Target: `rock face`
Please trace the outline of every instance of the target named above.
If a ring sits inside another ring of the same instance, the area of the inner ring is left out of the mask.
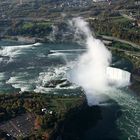
[[[140,68],[136,69],[135,69],[132,74],[132,80],[135,81],[140,82]]]
[[[68,87],[72,85],[67,79],[62,79],[58,80],[52,80],[47,83],[46,83],[44,87],[49,88],[54,88],[59,86],[61,88]]]
[[[59,86],[62,88],[64,87],[68,87],[72,85],[69,81],[67,81],[63,83]]]
[[[132,74],[132,79],[131,77],[132,85],[130,87],[131,89],[139,95],[140,95],[140,68],[136,69],[135,69]]]
[[[84,133],[89,129],[93,127],[97,124],[100,119],[102,119],[101,111],[100,107],[96,106],[89,107],[86,103],[84,103],[79,106],[71,109],[65,114],[64,120],[58,123],[57,128],[54,134],[51,139],[51,140],[56,139],[73,140],[82,140],[84,136]]]

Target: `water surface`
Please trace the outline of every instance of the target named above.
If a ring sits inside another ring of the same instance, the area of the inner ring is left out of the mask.
[[[82,93],[82,90],[77,85],[73,85],[61,87],[59,84],[54,88],[48,87],[45,86],[51,81],[56,80],[63,80],[67,79],[67,73],[74,65],[77,61],[79,56],[87,50],[84,47],[76,44],[40,44],[22,44],[17,42],[5,41],[0,41],[0,93],[4,93],[11,94],[23,91],[30,91],[46,93],[57,94],[69,95],[73,94],[77,95]],[[83,139],[88,140],[117,140],[138,140],[138,129],[140,126],[140,99],[127,87],[119,89],[112,88],[112,90],[98,96],[103,99],[102,103],[100,105],[102,112],[103,119],[98,122],[96,126],[89,129],[90,130],[85,131]],[[132,69],[132,64],[126,59],[114,56],[112,62],[112,66],[120,68],[129,71]]]

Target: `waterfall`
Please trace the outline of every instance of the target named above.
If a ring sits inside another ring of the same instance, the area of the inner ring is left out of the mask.
[[[129,72],[118,68],[108,67],[106,73],[107,73],[107,77],[109,82],[109,84],[114,84],[118,86],[125,86],[130,84],[130,81],[131,73]]]

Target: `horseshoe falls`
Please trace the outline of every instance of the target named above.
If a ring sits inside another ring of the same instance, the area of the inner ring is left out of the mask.
[[[107,70],[106,74],[107,72],[107,77],[109,81],[109,82],[113,84],[113,83],[118,86],[122,86],[120,87],[125,86],[130,84],[131,73],[127,71],[119,69],[119,68],[108,67]]]

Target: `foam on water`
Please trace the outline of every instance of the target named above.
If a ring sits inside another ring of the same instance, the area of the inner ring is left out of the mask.
[[[132,91],[131,91],[127,89],[116,89],[114,88],[108,93],[109,97],[116,101],[118,103],[121,108],[122,114],[118,120],[117,119],[117,124],[119,128],[124,136],[122,136],[121,140],[126,139],[133,138],[135,140],[139,139],[138,138],[138,129],[140,126],[140,98],[136,96],[133,95]]]
[[[36,86],[36,89],[35,87],[34,92],[39,93],[47,93],[51,91],[52,91],[52,89],[43,87],[44,86]]]
[[[47,70],[49,71],[41,72],[40,71],[39,76],[37,82],[36,89],[33,91],[37,92],[38,92],[38,91],[43,93],[47,92],[51,90],[64,89],[74,89],[78,87],[77,85],[72,85],[68,87],[61,87],[60,88],[61,84],[59,84],[54,88],[48,87],[50,88],[45,87],[45,85],[51,81],[68,79],[67,71],[72,67],[73,67],[74,63],[75,62],[71,62],[64,66],[60,65],[59,67],[52,67]],[[62,83],[65,84],[65,82]]]
[[[2,64],[4,63],[1,68],[2,72],[4,70],[8,73],[7,77],[8,76],[5,80],[6,81],[2,81],[4,86],[8,86],[10,89],[11,85],[14,88],[11,88],[11,92],[14,92],[13,89],[18,89],[17,92],[20,90],[23,91],[39,91],[44,93],[44,92],[48,91],[48,88],[44,88],[45,84],[52,80],[57,79],[59,80],[67,76],[65,71],[69,66],[65,63],[67,63],[67,55],[69,55],[69,53],[62,52],[58,52],[54,50],[54,54],[48,54],[49,46],[42,45],[39,43],[36,44],[26,45],[6,46],[2,46],[0,50],[0,55],[2,58]],[[56,89],[65,89],[60,87],[62,85],[58,85],[57,84]],[[8,58],[8,63],[3,62]],[[27,56],[31,55],[31,59]],[[40,45],[39,48],[35,46],[39,45]],[[43,62],[40,66],[40,62],[44,61]],[[69,87],[66,88],[73,88],[73,86]],[[72,58],[72,56],[69,57]],[[10,90],[6,91],[9,92],[9,91]]]
[[[43,44],[38,42],[31,45],[33,45],[34,46],[38,46]]]
[[[5,73],[3,72],[1,73],[0,74],[0,81],[6,80],[5,79]]]
[[[81,52],[82,51],[83,52],[87,50],[85,49],[69,49],[65,50],[51,50],[51,52]]]
[[[6,81],[6,84],[9,84],[16,89],[20,89],[21,92],[28,91],[32,91],[33,90],[33,86],[35,83],[36,82],[35,79],[29,78],[29,74],[26,72],[22,72],[24,73],[18,73],[14,76],[10,77],[9,80]]]
[[[55,56],[59,57],[60,56],[64,56],[64,53],[56,52],[53,53],[48,55],[49,56]]]
[[[3,58],[0,58],[0,64],[3,60]]]
[[[44,66],[39,67],[41,66],[35,65],[27,65],[27,67],[26,68],[21,66],[15,72],[15,68],[9,70],[8,73],[9,79],[7,78],[7,74],[5,71],[0,73],[0,80],[0,85],[1,89],[4,88],[5,84],[9,85],[17,89],[19,89],[23,92],[24,91],[32,91],[46,93],[50,92],[53,94],[65,94],[66,89],[70,89],[68,91],[71,89],[75,89],[71,92],[75,94],[79,93],[76,90],[77,86],[73,85],[68,87],[60,87],[61,84],[59,84],[54,88],[46,88],[44,85],[52,80],[69,79],[68,71],[73,68],[77,62],[77,60],[72,58],[72,60],[66,62],[66,64],[58,65],[51,64],[51,67],[48,63],[44,63]],[[123,140],[128,138],[137,140],[136,136],[137,136],[138,127],[140,127],[140,104],[139,99],[129,92],[129,90],[112,88],[111,90],[107,91],[107,93],[104,93],[114,100],[121,106],[122,114],[120,118],[118,118],[117,122],[118,128],[124,133],[122,134],[127,134],[127,138],[121,139]],[[25,49],[31,49],[33,48],[37,49],[39,44],[33,45],[34,44],[30,45],[8,46],[3,46],[0,50],[0,56],[5,56],[3,57],[7,56],[12,58],[17,56],[18,55],[22,57],[20,54],[22,54]],[[84,50],[78,49],[80,50],[61,50],[61,47],[60,50],[53,50],[54,54],[52,58],[51,59],[51,54],[46,58],[42,55],[43,54],[39,55],[38,51],[34,52],[25,52],[30,56],[34,56],[30,53],[36,53],[36,56],[40,57],[44,57],[43,59],[47,59],[54,60],[55,55],[57,55],[57,57],[63,57],[61,58],[67,57],[67,54],[71,53],[71,54],[75,53],[79,54]],[[106,100],[100,95],[92,98],[96,99],[94,100]],[[103,102],[100,106],[109,106],[112,104],[107,102]],[[111,71],[108,75],[112,75],[113,79],[116,79],[116,74]],[[122,74],[119,73],[120,77],[123,77]],[[34,59],[35,62],[36,61],[34,58],[31,62],[32,64]],[[1,82],[2,81],[6,81],[7,79],[6,83]],[[36,75],[34,70],[37,70]],[[4,61],[2,57],[2,62]],[[49,66],[48,70],[46,67],[48,67]],[[44,49],[41,53],[43,53]],[[38,49],[41,50],[41,48]],[[3,70],[2,68],[1,71]]]
[[[29,48],[40,45],[40,43],[34,43],[36,44],[25,45],[11,46],[2,46],[0,50],[0,56],[7,56],[11,58],[15,57],[20,54],[21,54],[23,50]]]

